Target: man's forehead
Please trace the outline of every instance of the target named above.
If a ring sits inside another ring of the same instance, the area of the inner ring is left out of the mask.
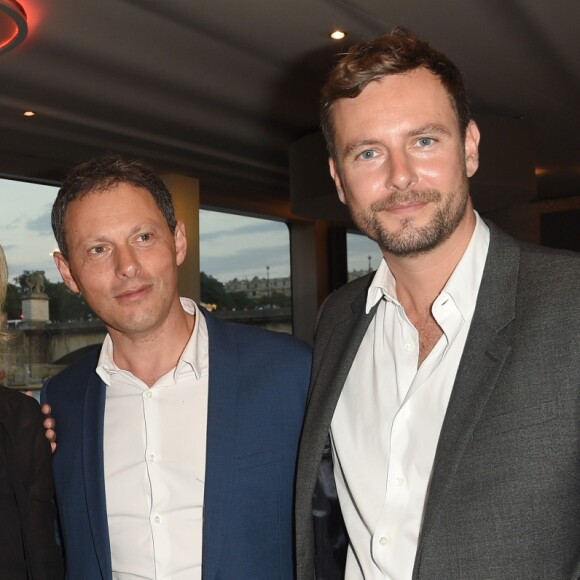
[[[122,207],[125,215],[129,203],[134,216],[147,214],[155,218],[164,219],[163,215],[151,193],[143,187],[129,183],[120,183],[105,187],[96,187],[83,193],[69,203],[64,216],[65,223],[69,223],[73,216],[76,222],[82,216],[87,215],[88,219],[98,218],[100,214],[111,215]]]
[[[436,96],[440,99],[446,98],[451,104],[450,96],[440,78],[428,69],[423,67],[400,73],[384,75],[369,82],[360,92],[357,96],[340,98],[335,103],[333,109],[340,108],[358,107],[372,99],[378,98],[382,101],[393,101],[393,104],[404,105],[406,102],[400,102],[397,97],[402,93],[408,93],[419,98],[424,94]]]
[[[414,69],[413,71],[391,75],[386,75],[369,83],[356,97],[338,99],[333,105],[332,116],[335,138],[339,141],[347,137],[344,132],[358,134],[370,124],[371,128],[383,121],[396,123],[400,126],[406,124],[410,132],[422,126],[444,124],[444,120],[448,121],[450,131],[459,128],[459,121],[450,95],[438,77],[427,69]]]

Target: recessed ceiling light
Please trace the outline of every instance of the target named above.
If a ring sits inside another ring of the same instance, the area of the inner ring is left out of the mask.
[[[26,37],[28,30],[26,15],[25,11],[19,3],[14,0],[0,0],[0,54],[8,51],[19,45]]]
[[[23,113],[23,115],[27,117],[31,117],[36,115],[37,114],[33,111],[28,110]]]
[[[341,40],[345,38],[347,33],[346,32],[339,29],[337,29],[330,33],[330,37],[335,40]]]

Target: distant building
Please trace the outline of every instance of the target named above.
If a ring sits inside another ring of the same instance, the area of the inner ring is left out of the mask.
[[[291,297],[291,277],[271,278],[259,278],[256,276],[251,279],[245,279],[241,280],[237,278],[224,283],[225,290],[229,293],[243,292],[249,299],[258,299],[266,297],[276,293]],[[352,270],[348,272],[348,280],[349,282],[370,273],[373,269],[368,269]]]
[[[291,281],[290,277],[276,278],[258,278],[256,276],[250,280],[240,280],[236,278],[228,282],[224,283],[225,291],[229,293],[244,292],[250,299],[258,299],[270,296],[274,293],[281,294],[287,296],[291,296]]]

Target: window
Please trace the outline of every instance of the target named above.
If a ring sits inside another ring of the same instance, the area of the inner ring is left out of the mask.
[[[377,244],[362,234],[357,232],[347,232],[347,258],[348,280],[351,281],[377,269],[382,258],[382,254]]]
[[[11,341],[0,349],[0,366],[5,374],[4,384],[16,388],[38,390],[44,378],[56,373],[65,366],[63,362],[55,359],[69,355],[70,345],[55,346],[59,332],[61,319],[68,319],[75,315],[75,308],[84,301],[78,296],[74,295],[65,288],[51,255],[56,246],[50,223],[50,213],[57,191],[57,187],[0,178],[0,240],[5,252],[9,269],[9,287],[5,307],[8,329],[11,335]],[[44,278],[36,276],[25,277],[32,272],[43,272]],[[37,319],[41,321],[42,333],[38,333]],[[92,335],[91,340],[94,345],[97,341]],[[91,314],[85,304],[85,312]]]
[[[285,223],[279,221],[208,210],[200,210],[200,221],[201,302],[225,319],[262,326],[270,329],[291,332],[291,294],[289,232]]]

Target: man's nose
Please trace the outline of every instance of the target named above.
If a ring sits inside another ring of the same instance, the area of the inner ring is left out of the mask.
[[[406,190],[417,181],[417,176],[413,160],[407,152],[403,151],[391,151],[387,160],[387,172],[385,182],[385,187],[401,190]]]
[[[140,267],[135,250],[129,245],[124,246],[119,246],[115,249],[116,259],[116,275],[119,277],[133,277],[139,273]]]

